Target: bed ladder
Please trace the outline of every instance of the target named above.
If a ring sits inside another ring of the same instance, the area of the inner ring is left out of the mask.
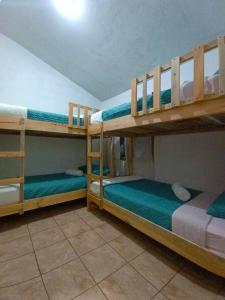
[[[103,127],[101,124],[101,129],[99,134],[97,135],[88,135],[87,138],[87,166],[88,186],[88,193],[89,195],[92,199],[92,201],[87,200],[87,207],[89,211],[91,207],[91,202],[93,202],[101,208],[102,208],[102,201],[98,198],[93,195],[90,190],[90,184],[94,181],[99,181],[100,185],[100,194],[99,196],[101,200],[103,196],[103,159],[104,161],[103,152],[103,144],[104,140],[103,131]],[[99,159],[99,175],[94,174],[92,171],[93,159]],[[92,141],[95,139],[99,139],[99,151],[95,152],[92,151]]]
[[[18,123],[18,127],[20,134],[20,144],[19,151],[1,151],[0,154],[0,158],[18,158],[19,160],[19,177],[15,177],[0,179],[0,186],[4,186],[12,184],[19,184],[20,186],[19,196],[19,200],[17,204],[19,204],[19,213],[23,215],[24,209],[23,211],[24,193],[24,170],[25,150],[25,128],[24,119],[19,119]],[[4,210],[4,208],[1,209]],[[1,211],[0,214],[1,216]]]

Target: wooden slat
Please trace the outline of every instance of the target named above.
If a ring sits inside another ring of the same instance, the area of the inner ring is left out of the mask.
[[[102,153],[100,152],[88,152],[88,157],[95,158],[100,158],[102,155]]]
[[[24,153],[25,151],[25,126],[24,119],[21,119],[20,124],[21,128],[20,135],[20,151]],[[24,179],[25,173],[25,160],[23,155],[20,159],[20,166],[19,173],[20,177]],[[20,203],[23,203],[24,201],[24,181],[20,183]],[[22,214],[23,212],[23,206],[21,212]]]
[[[88,112],[88,107],[85,107],[84,112],[84,128],[88,128],[89,119]]]
[[[219,95],[224,95],[225,93],[225,49],[224,36],[222,37],[218,37],[218,46],[219,64]]]
[[[137,80],[135,79],[133,79],[131,83],[131,115],[134,117],[138,116],[137,115]]]
[[[171,61],[171,81],[172,79],[171,86],[171,92],[172,104],[175,105],[179,105],[180,103],[180,58],[179,56],[174,58]]]
[[[133,137],[129,137],[128,139],[127,137],[127,162],[128,170],[128,174],[130,177],[133,173]]]
[[[3,185],[18,184],[24,183],[24,178],[22,177],[18,177],[16,178],[12,178],[0,179],[0,186]]]
[[[143,113],[146,114],[147,112],[147,74],[145,74],[143,80],[143,98],[142,102],[143,108]]]
[[[73,127],[73,112],[74,104],[70,102],[68,105],[69,111],[69,115],[68,122],[69,120],[68,127],[71,128]]]
[[[94,180],[99,181],[101,180],[102,176],[91,173],[87,174],[87,176],[88,176],[90,180]]]
[[[104,163],[103,152],[104,144],[103,146],[104,140],[103,131],[103,127],[101,127],[100,142],[100,151],[101,155],[99,163],[100,177],[100,196],[102,199],[103,195],[103,171]],[[101,209],[101,204],[100,207]]]
[[[19,158],[24,157],[25,153],[24,155],[24,151],[8,151],[4,152],[0,152],[0,158]]]
[[[78,104],[77,109],[77,126],[79,129],[80,125],[80,107]]]
[[[199,46],[195,48],[194,53],[194,93],[193,91],[194,96],[194,100],[203,100],[204,96],[204,45],[199,45]]]
[[[114,177],[115,175],[115,152],[114,137],[111,137],[110,140],[110,153],[109,157],[110,173],[110,177]]]
[[[154,75],[153,79],[154,83],[153,96],[153,108],[156,110],[160,109],[160,98],[161,82],[161,67],[159,66],[154,69]]]

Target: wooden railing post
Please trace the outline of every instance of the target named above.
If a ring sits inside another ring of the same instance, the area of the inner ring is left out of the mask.
[[[225,93],[225,49],[224,36],[220,37],[218,37],[218,47],[219,65],[219,95],[224,95]]]
[[[200,45],[194,49],[194,90],[193,94],[194,96],[194,100],[203,100],[204,96],[204,45]]]
[[[74,104],[71,102],[70,101],[68,107],[69,111],[68,122],[68,127],[71,128],[73,127],[73,112]]]
[[[176,57],[171,60],[171,97],[172,105],[176,106],[180,104],[180,57]]]
[[[77,108],[77,127],[80,128],[80,109],[81,107],[78,103]]]
[[[153,70],[153,79],[154,83],[153,92],[153,109],[156,110],[160,109],[160,100],[161,82],[161,68],[162,67],[158,66]]]
[[[137,116],[137,79],[133,79],[131,85],[131,114],[133,117]]]
[[[143,92],[142,107],[143,113],[146,114],[148,109],[147,108],[147,74],[145,74],[143,78]]]
[[[24,119],[21,119],[20,122],[20,152],[24,154],[19,158],[20,160],[20,178],[23,178],[23,182],[20,183],[20,193],[19,202],[21,203],[22,207],[20,213],[22,214],[24,211],[23,205],[24,203],[24,185],[25,167],[25,128]]]

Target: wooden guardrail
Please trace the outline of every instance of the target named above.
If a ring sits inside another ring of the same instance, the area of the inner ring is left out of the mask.
[[[152,71],[148,72],[142,76],[132,80],[131,85],[131,114],[133,117],[142,116],[162,109],[171,109],[172,107],[181,105],[180,92],[180,65],[185,62],[194,59],[194,68],[193,95],[192,99],[187,99],[193,102],[196,101],[200,101],[218,96],[225,95],[225,42],[224,35],[207,44],[197,46],[194,50],[184,55],[173,58],[169,64],[155,67]],[[204,54],[208,51],[218,47],[219,75],[218,73],[219,81],[219,88],[217,94],[205,95],[204,90]],[[161,82],[161,74],[171,69],[171,104],[162,106],[160,102]],[[148,109],[147,100],[147,81],[153,79],[153,107]],[[137,88],[138,84],[143,84],[142,103],[142,110],[138,112],[137,101]]]
[[[70,102],[68,106],[69,115],[68,120],[68,127],[70,128],[74,128],[87,129],[88,127],[89,121],[91,114],[95,113],[95,112],[99,111],[98,109],[94,109],[87,106],[82,106],[84,105],[77,104]],[[77,113],[75,117],[77,118],[77,124],[74,124],[74,109],[77,109]],[[81,110],[83,110],[83,114],[81,114]]]

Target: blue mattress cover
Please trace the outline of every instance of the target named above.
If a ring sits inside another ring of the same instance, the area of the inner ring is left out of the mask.
[[[131,113],[131,103],[124,103],[122,104],[117,106],[103,111],[102,113],[102,117],[103,121],[105,121],[132,114]],[[169,89],[167,90],[161,91],[160,102],[161,100],[161,105],[165,105],[170,103],[171,101],[171,89]],[[152,108],[153,106],[153,95],[148,95],[147,98],[147,106],[148,108]],[[140,111],[142,110],[142,98],[139,98],[137,102],[137,110]]]
[[[173,229],[172,228],[172,215],[176,209],[185,203],[177,198],[173,192],[170,184],[144,179],[120,183],[112,184],[108,185],[104,187],[104,198],[134,213],[148,220],[169,230]],[[197,196],[200,192],[192,189],[188,189],[191,194],[191,198]]]
[[[56,173],[58,174],[39,175],[35,176],[31,176],[25,177],[24,194],[24,199],[27,200],[40,197],[63,193],[67,192],[74,191],[81,189],[86,188],[87,184],[87,180],[86,176],[81,176],[77,177],[64,174],[66,173]]]
[[[51,113],[37,110],[29,109],[28,108],[27,114],[27,118],[31,120],[35,120],[40,121],[49,122],[61,124],[68,124],[68,116],[66,115],[54,113]],[[73,117],[73,125],[77,125],[77,117]],[[84,119],[82,118],[80,118],[80,125],[83,126],[84,124]]]

